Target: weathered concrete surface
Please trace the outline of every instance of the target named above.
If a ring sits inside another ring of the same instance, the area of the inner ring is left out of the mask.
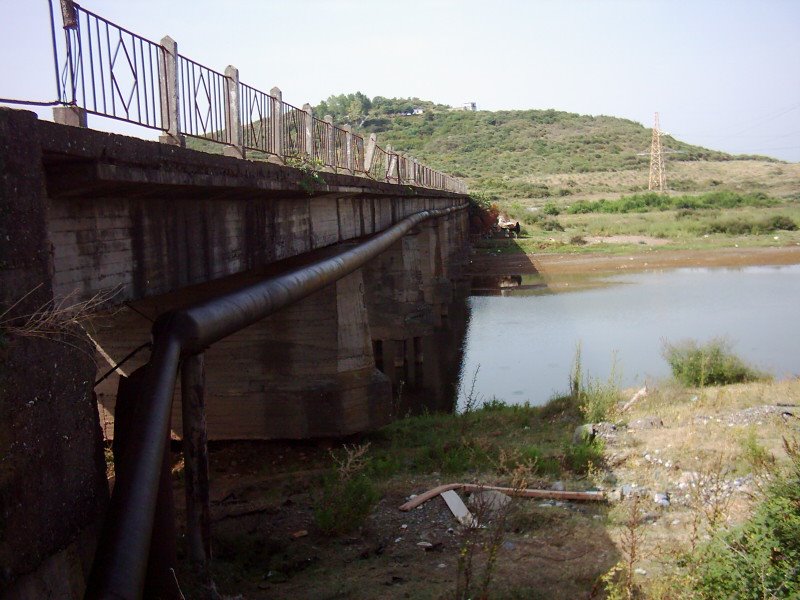
[[[448,192],[376,182],[362,177],[325,173],[313,174],[270,163],[236,159],[116,135],[40,122],[38,128],[47,181],[50,232],[54,246],[55,293],[58,298],[73,292],[84,299],[106,289],[120,287],[119,302],[162,294],[179,288],[230,275],[336,243],[372,234],[419,210],[453,205],[463,197]]]
[[[85,570],[92,555],[95,536],[93,529],[103,513],[108,492],[96,404],[91,393],[95,370],[92,348],[83,332],[58,318],[56,327],[32,329],[11,335],[6,326],[20,324],[24,319],[11,320],[43,309],[52,298],[50,246],[46,235],[44,177],[40,147],[35,143],[38,135],[36,116],[30,113],[0,109],[0,300],[0,314],[11,308],[0,328],[0,560],[0,594],[5,598],[78,597],[82,594]]]
[[[205,352],[206,384],[206,412],[209,437],[213,439],[282,439],[348,435],[355,432],[372,430],[387,423],[390,417],[391,388],[388,379],[375,368],[361,272],[357,271],[338,282],[213,345]],[[93,336],[113,363],[148,339],[152,316],[210,296],[223,285],[231,285],[242,278],[234,278],[222,284],[197,286],[155,298],[145,299],[132,305],[136,310],[123,309],[94,319]],[[118,374],[114,374],[96,388],[104,431],[111,437]],[[172,421],[175,434],[181,435],[180,391],[176,390]],[[122,373],[128,374],[146,362],[149,353],[143,352],[121,367]],[[108,370],[109,361],[100,355],[98,363]],[[260,274],[281,269],[280,264]]]

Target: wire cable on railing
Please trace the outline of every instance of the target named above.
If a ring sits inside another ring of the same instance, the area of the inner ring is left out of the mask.
[[[0,98],[0,103],[5,104],[14,104],[32,106],[54,106],[61,105],[61,102],[59,100],[51,101],[42,101],[22,100],[16,99]]]

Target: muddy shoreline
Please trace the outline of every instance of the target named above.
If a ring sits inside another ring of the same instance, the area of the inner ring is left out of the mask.
[[[560,275],[584,275],[626,272],[638,272],[658,269],[786,265],[800,263],[800,246],[788,246],[779,248],[721,248],[710,250],[647,250],[640,252],[615,255],[566,253],[560,254],[538,253],[531,254],[515,253],[498,254],[476,253],[470,259],[469,271],[473,274],[512,275],[536,275],[556,277]]]

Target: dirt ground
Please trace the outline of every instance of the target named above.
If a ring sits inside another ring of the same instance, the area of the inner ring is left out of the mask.
[[[792,246],[773,248],[719,248],[711,250],[669,250],[665,249],[651,250],[649,246],[640,252],[616,255],[594,253],[568,254],[546,253],[538,254],[508,253],[499,254],[477,253],[471,257],[470,271],[476,273],[493,273],[497,275],[530,274],[540,274],[544,276],[574,275],[691,267],[734,267],[758,265],[783,265],[800,263],[800,247]]]
[[[455,598],[459,556],[465,544],[465,533],[440,496],[407,513],[398,509],[410,496],[452,481],[436,473],[412,479],[392,480],[363,526],[352,534],[332,537],[320,532],[314,521],[314,510],[320,496],[317,465],[330,465],[327,449],[321,446],[256,443],[236,443],[212,450],[212,519],[215,584],[224,598],[297,598],[312,599]],[[606,503],[577,503],[516,499],[514,528],[503,536],[496,568],[492,570],[491,597],[520,598],[586,598],[602,575],[620,558],[605,530],[608,510]],[[179,578],[186,598],[201,597],[203,593],[184,562]],[[486,552],[480,547],[475,554],[475,579],[478,583],[485,574]],[[178,481],[175,493],[182,522],[182,489]],[[553,483],[542,480],[533,483],[546,487]]]

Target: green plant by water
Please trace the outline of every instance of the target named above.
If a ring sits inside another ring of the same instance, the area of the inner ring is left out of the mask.
[[[710,385],[723,385],[768,379],[767,375],[746,364],[743,360],[732,352],[730,342],[723,339],[713,339],[704,344],[689,340],[673,344],[665,342],[663,352],[664,357],[669,365],[675,378],[684,385],[702,387]]]

